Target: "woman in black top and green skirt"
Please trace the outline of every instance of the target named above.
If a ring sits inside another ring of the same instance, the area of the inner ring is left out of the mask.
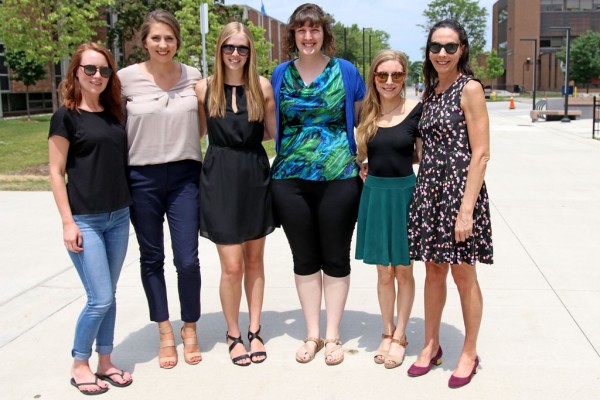
[[[367,81],[367,92],[357,132],[358,161],[361,165],[361,176],[365,181],[360,203],[357,232],[356,258],[361,259],[367,264],[377,265],[378,279],[378,296],[384,326],[382,340],[374,357],[375,364],[383,364],[388,369],[397,367],[402,364],[407,343],[405,332],[414,300],[415,288],[412,263],[409,259],[407,229],[408,214],[416,179],[413,170],[413,160],[418,159],[421,147],[418,126],[422,108],[421,102],[406,99],[406,76],[408,69],[406,56],[399,51],[383,50],[376,55],[372,63]],[[397,324],[394,324],[394,306],[398,311]]]

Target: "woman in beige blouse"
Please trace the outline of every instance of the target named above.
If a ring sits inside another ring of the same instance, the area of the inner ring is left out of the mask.
[[[181,44],[180,27],[173,15],[163,10],[157,10],[148,14],[141,30],[141,41],[149,56],[147,61],[124,68],[118,74],[122,84],[122,94],[126,105],[131,191],[133,199],[131,218],[139,244],[142,281],[148,302],[151,321],[157,321],[160,335],[159,366],[168,370],[178,363],[173,331],[170,324],[164,271],[164,245],[163,222],[166,214],[169,227],[178,287],[182,322],[181,335],[184,345],[184,359],[189,364],[198,364],[202,359],[196,336],[196,323],[200,316],[200,294],[201,280],[198,253],[198,187],[202,159],[198,115],[198,102],[193,88],[201,76],[198,70],[174,61],[174,57]]]

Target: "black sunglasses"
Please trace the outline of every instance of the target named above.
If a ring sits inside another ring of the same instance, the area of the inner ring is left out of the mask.
[[[393,83],[397,83],[401,82],[406,73],[402,72],[390,72],[392,73],[384,72],[375,72],[374,75],[377,82],[382,83],[386,83],[388,80],[391,75],[391,78]]]
[[[224,53],[224,54],[229,55],[233,54],[236,49],[238,53],[241,56],[246,56],[249,54],[250,48],[247,46],[242,45],[238,46],[236,46],[229,44],[225,44],[221,46],[221,48]]]
[[[451,42],[451,43],[442,44],[437,42],[431,42],[429,46],[429,49],[432,53],[437,54],[441,52],[442,48],[449,54],[453,54],[456,53],[460,45],[461,44]]]
[[[95,75],[97,71],[99,71],[101,76],[105,78],[109,78],[112,75],[113,71],[110,67],[102,66],[103,67],[98,67],[94,65],[81,65],[79,66],[83,68],[84,73],[88,76],[93,76]]]

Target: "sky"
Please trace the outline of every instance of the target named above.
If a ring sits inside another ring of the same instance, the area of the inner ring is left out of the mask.
[[[324,11],[334,16],[335,20],[349,26],[356,24],[360,27],[367,27],[385,31],[391,35],[389,43],[391,48],[402,51],[408,55],[411,61],[423,60],[422,47],[424,46],[427,36],[423,29],[416,25],[424,23],[423,11],[427,6],[429,0],[311,0],[322,7]],[[298,6],[307,2],[295,0],[263,0],[266,14],[283,22],[287,22],[291,14]],[[486,40],[486,50],[491,49],[491,15],[493,4],[498,0],[479,0],[479,5],[486,8],[488,13],[488,18]],[[226,0],[224,4],[244,4],[259,10],[261,9],[261,0]]]

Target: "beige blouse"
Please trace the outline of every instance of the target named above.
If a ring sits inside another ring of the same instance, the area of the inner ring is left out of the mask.
[[[140,68],[138,64],[134,64],[118,71],[118,75],[122,85],[122,97],[126,107],[126,126],[128,137],[129,159],[129,165],[138,166],[165,163],[184,160],[193,160],[202,161],[198,109],[198,102],[194,89],[196,82],[201,79],[201,74],[197,69],[180,63],[182,71],[179,81],[169,90],[163,90],[152,81]]]

